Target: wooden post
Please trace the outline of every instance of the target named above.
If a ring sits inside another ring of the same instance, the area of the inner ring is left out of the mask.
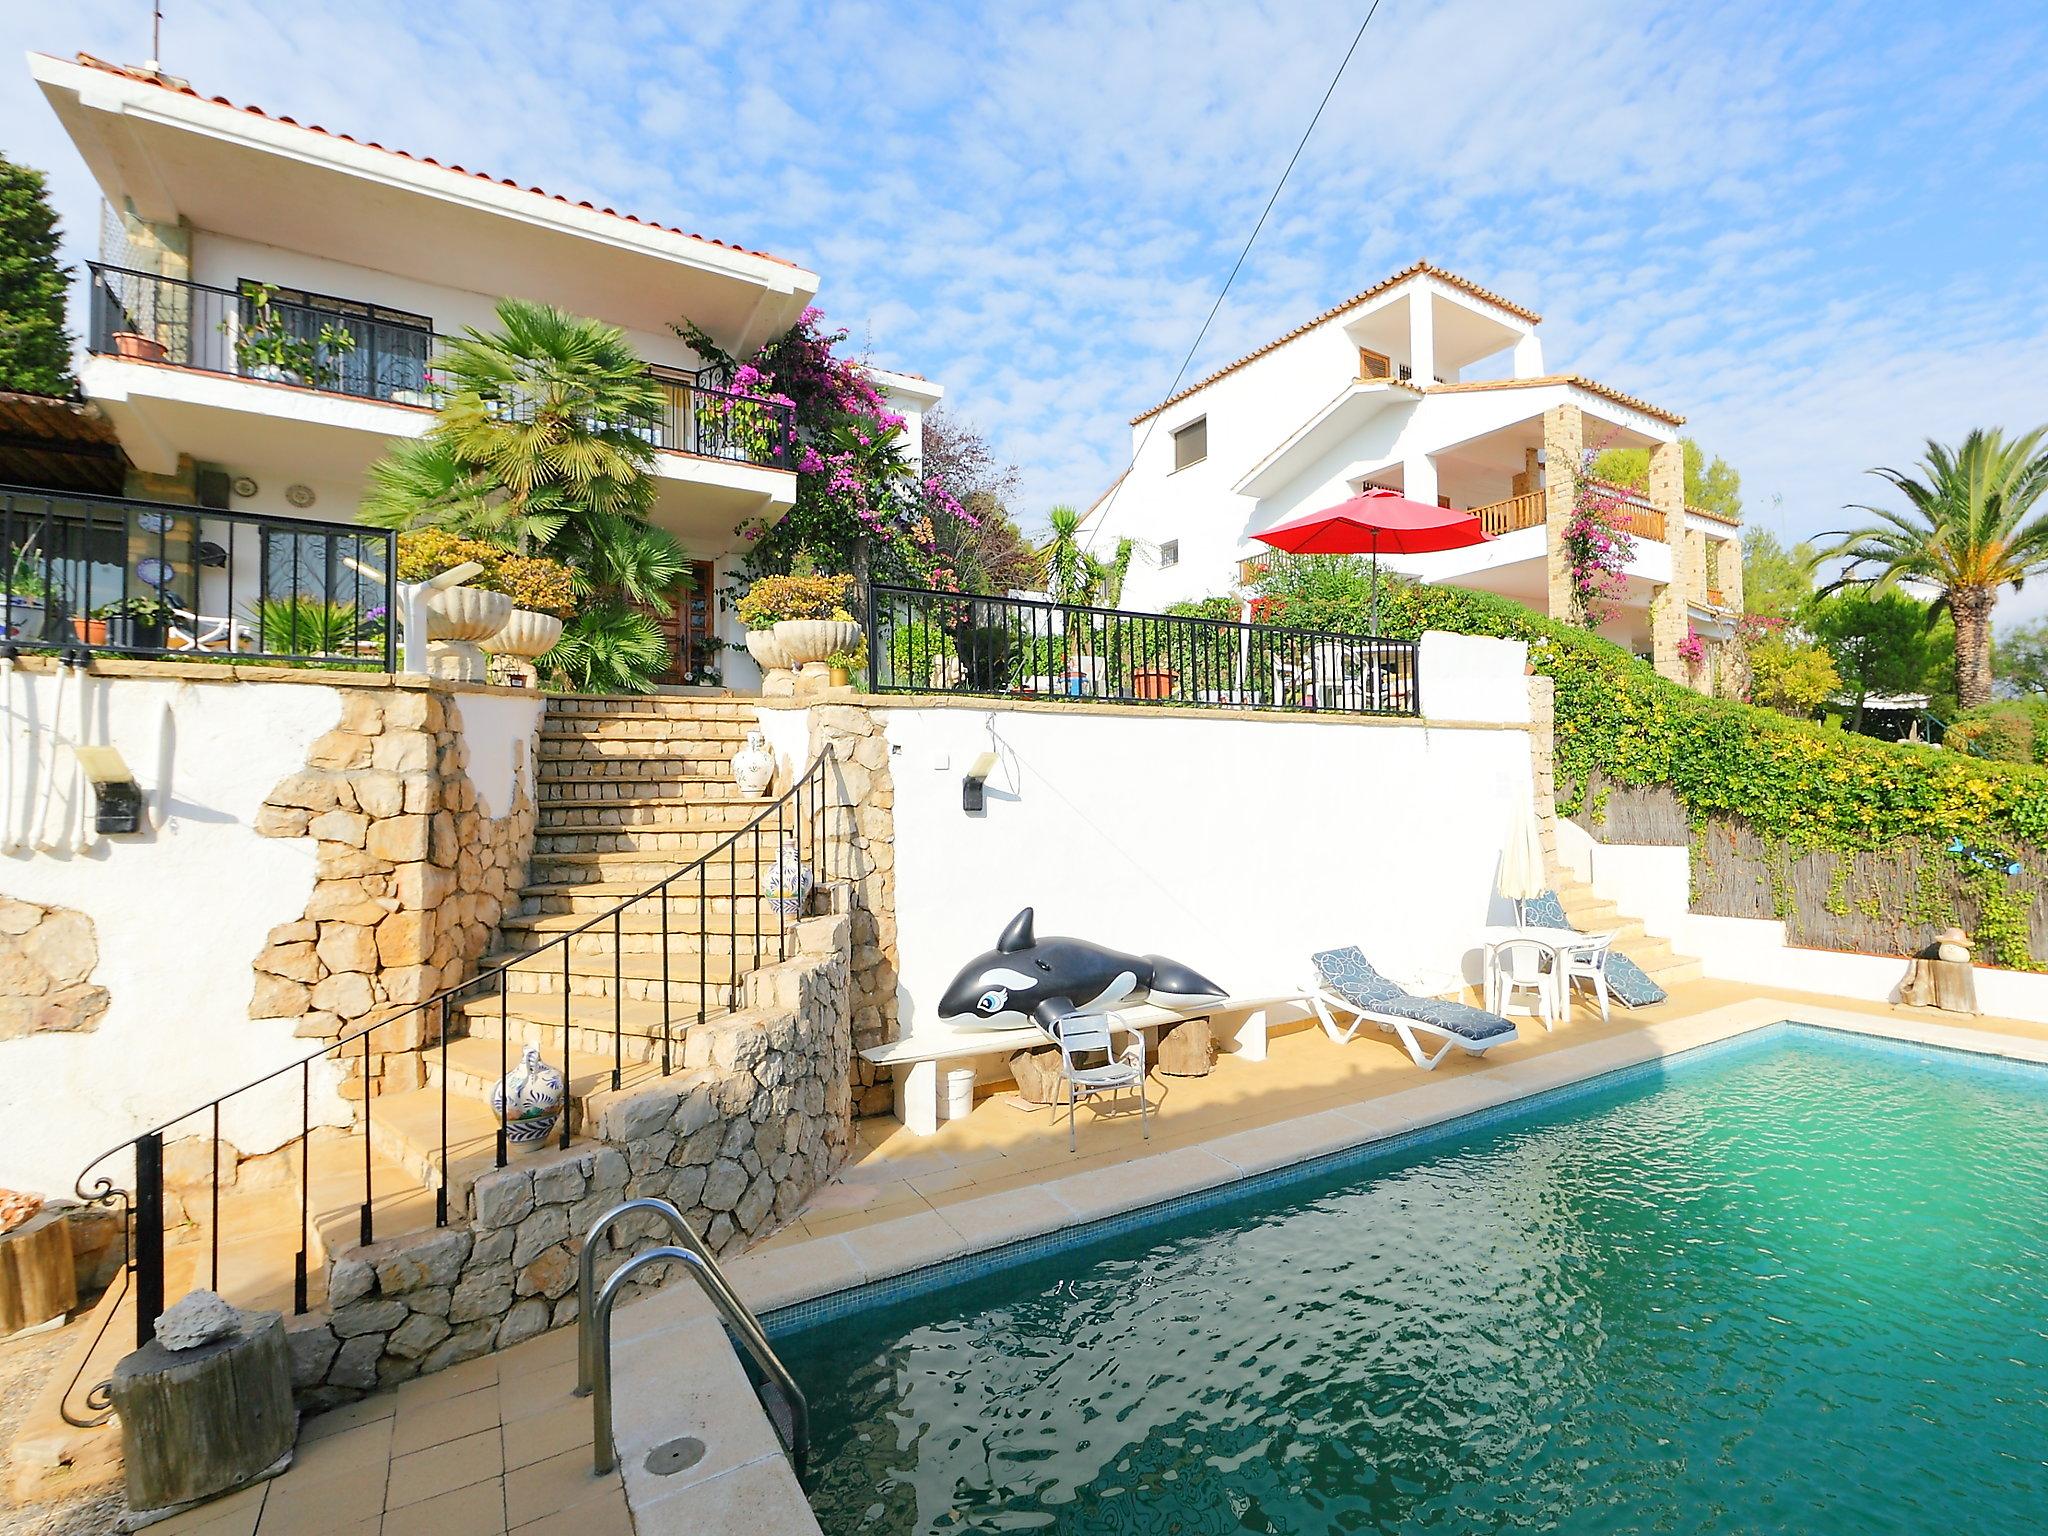
[[[77,1300],[69,1226],[64,1211],[46,1208],[22,1225],[0,1236],[0,1338],[62,1316],[75,1307]]]
[[[153,1340],[116,1364],[111,1385],[113,1404],[121,1424],[130,1530],[186,1506],[276,1474],[289,1465],[296,1433],[287,1342],[280,1312],[242,1312],[236,1332],[188,1350],[172,1351]]]

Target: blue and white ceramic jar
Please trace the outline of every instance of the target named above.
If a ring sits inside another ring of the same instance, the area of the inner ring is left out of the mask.
[[[813,883],[812,873],[802,862],[794,842],[784,841],[775,864],[768,872],[765,894],[773,900],[774,910],[786,917],[797,917],[803,914]]]
[[[504,1118],[508,1142],[525,1143],[542,1140],[553,1130],[566,1098],[565,1081],[560,1070],[545,1063],[537,1046],[528,1044],[519,1063],[492,1090],[490,1107]]]

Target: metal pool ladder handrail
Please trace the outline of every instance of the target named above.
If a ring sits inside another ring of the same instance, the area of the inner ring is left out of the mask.
[[[652,1262],[679,1262],[696,1281],[731,1334],[789,1405],[790,1423],[785,1445],[800,1479],[806,1471],[810,1442],[808,1404],[803,1392],[773,1349],[755,1314],[741,1301],[701,1239],[674,1204],[653,1197],[625,1201],[599,1217],[587,1233],[579,1257],[578,1296],[578,1383],[574,1395],[592,1395],[594,1471],[601,1475],[616,1467],[611,1412],[610,1319],[619,1289],[633,1273]],[[663,1246],[635,1256],[612,1274],[593,1303],[596,1241],[619,1220],[638,1211],[659,1215],[684,1246]],[[781,1427],[772,1413],[768,1416],[782,1439]]]

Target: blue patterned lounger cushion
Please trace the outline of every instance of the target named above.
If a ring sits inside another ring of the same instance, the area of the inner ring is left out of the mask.
[[[1515,1035],[1517,1027],[1508,1019],[1456,1001],[1418,998],[1376,971],[1357,946],[1348,946],[1315,954],[1312,959],[1325,984],[1351,1004],[1367,1012],[1403,1018],[1435,1026],[1474,1042]]]
[[[1610,949],[1607,960],[1606,973],[1609,995],[1616,1001],[1630,1008],[1651,1006],[1666,1001],[1668,995],[1630,957]],[[1560,899],[1553,891],[1546,890],[1538,897],[1525,903],[1525,918],[1531,925],[1577,929],[1566,918]]]

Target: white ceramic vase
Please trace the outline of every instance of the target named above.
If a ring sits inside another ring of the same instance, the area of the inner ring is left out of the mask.
[[[814,883],[812,872],[802,862],[794,842],[784,841],[776,863],[768,872],[764,893],[771,898],[775,910],[784,917],[801,917]]]
[[[861,630],[858,623],[850,620],[782,620],[774,626],[774,638],[786,659],[785,664],[793,668],[824,660],[835,653],[854,650],[860,642]]]
[[[733,778],[742,795],[752,798],[764,798],[772,785],[776,767],[774,754],[767,747],[763,733],[759,731],[748,731],[744,745],[732,757],[730,766]]]

